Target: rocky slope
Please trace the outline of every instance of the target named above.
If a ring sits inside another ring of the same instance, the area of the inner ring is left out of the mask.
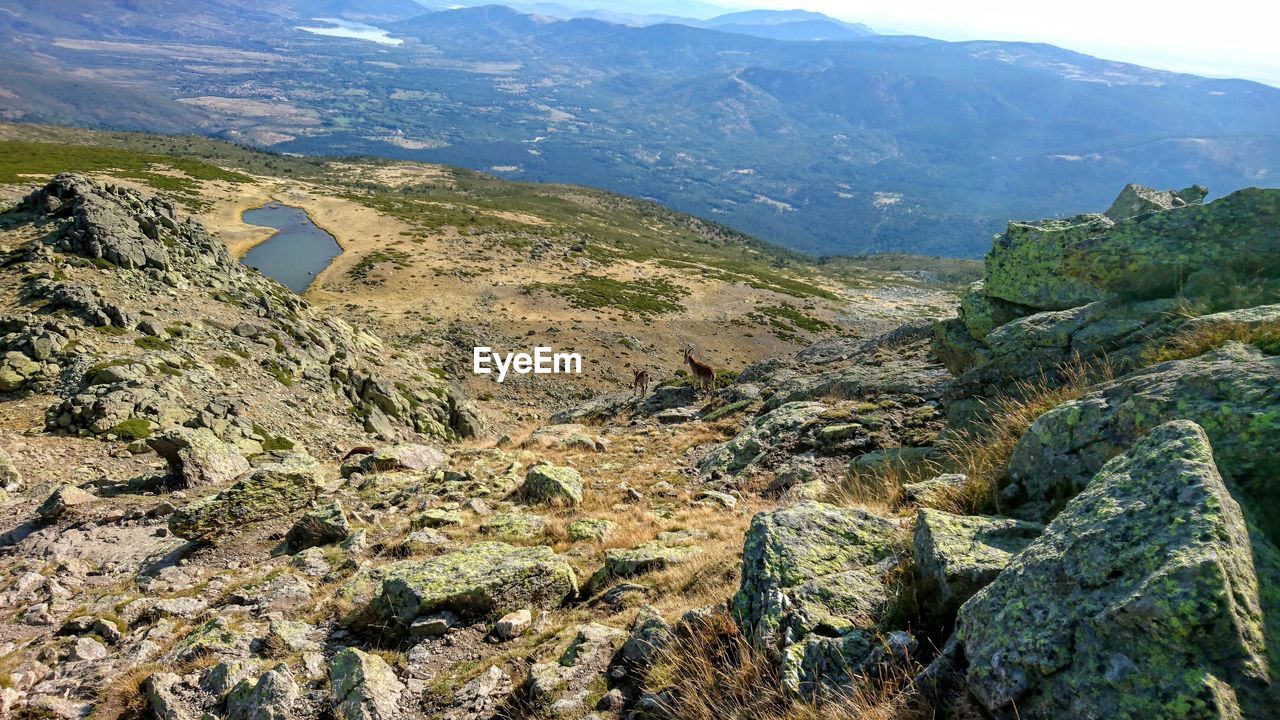
[[[1130,187],[1109,213],[1066,223],[1016,224],[992,247],[983,284],[969,291],[955,319],[910,322],[870,338],[827,338],[793,353],[753,363],[705,395],[676,382],[641,398],[608,393],[501,440],[456,441],[480,429],[459,393],[408,358],[375,354],[376,339],[327,318],[235,263],[195,224],[177,221],[161,201],[64,175],[7,215],[9,306],[21,308],[4,360],[15,384],[0,405],[7,423],[30,416],[29,431],[3,435],[6,524],[0,554],[0,709],[16,717],[301,718],[812,718],[816,717],[1267,718],[1280,706],[1280,565],[1273,471],[1280,404],[1280,308],[1266,303],[1275,285],[1275,192],[1249,190],[1203,206],[1196,191],[1163,194]],[[374,435],[385,419],[386,437],[338,458],[333,445]]]

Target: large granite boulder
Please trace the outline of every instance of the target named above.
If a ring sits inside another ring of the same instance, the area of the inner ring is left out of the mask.
[[[1195,358],[1160,363],[1107,383],[1085,396],[1045,413],[1030,426],[1012,452],[1008,471],[1013,483],[1006,491],[1017,505],[1011,512],[1020,517],[1037,520],[1045,518],[1086,485],[1110,458],[1127,449],[1135,440],[1166,421],[1183,418],[1198,423],[1213,441],[1218,466],[1230,476],[1259,514],[1258,520],[1273,538],[1280,537],[1280,483],[1275,480],[1274,469],[1280,465],[1280,394],[1280,357],[1266,355],[1253,346],[1233,343]]]
[[[192,539],[240,527],[247,524],[281,517],[305,507],[315,499],[320,489],[321,469],[318,463],[308,455],[291,454],[262,465],[234,484],[213,496],[199,500],[173,513],[169,519],[169,529],[177,536]]]
[[[379,569],[380,587],[370,606],[378,621],[394,634],[406,630],[416,617],[444,611],[468,618],[497,617],[525,607],[555,608],[578,591],[573,566],[546,546],[518,547],[499,542],[481,542],[454,552],[423,560],[404,561]]]
[[[167,461],[172,480],[183,487],[217,486],[231,482],[250,469],[250,464],[236,448],[223,442],[207,428],[176,428],[147,438],[147,444],[159,455]]]
[[[1271,716],[1280,703],[1275,675],[1280,669],[1280,647],[1267,640],[1280,636],[1280,610],[1275,604],[1280,576],[1280,555],[1273,544],[1250,526],[1219,472],[1207,434],[1192,422],[1176,421],[1160,426],[1106,465],[1032,544],[1014,557],[1007,569],[960,608],[956,637],[968,666],[964,673],[969,691],[986,710],[999,718],[1259,718]]]
[[[891,597],[880,577],[898,562],[904,533],[894,522],[859,509],[844,509],[807,500],[792,507],[762,512],[753,517],[744,545],[740,586],[733,599],[733,613],[744,633],[756,646],[777,651],[816,631],[827,637],[873,628],[878,614]]]

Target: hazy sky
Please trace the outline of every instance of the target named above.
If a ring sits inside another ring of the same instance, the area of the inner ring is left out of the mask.
[[[1068,2],[1037,2],[1033,0],[819,0],[712,0],[715,4],[737,8],[801,8],[823,12],[845,20],[863,22],[880,32],[902,32],[952,40],[985,39],[1042,41],[1105,58],[1172,70],[1221,77],[1242,77],[1280,86],[1280,4],[1272,0],[1165,0],[1161,2],[1135,2],[1131,0],[1072,0]]]

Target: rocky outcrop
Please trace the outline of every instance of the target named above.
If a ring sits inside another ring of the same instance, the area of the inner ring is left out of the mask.
[[[1033,543],[1013,558],[1006,570],[961,608],[957,629],[969,691],[996,717],[1181,718],[1265,717],[1280,701],[1273,678],[1280,667],[1280,655],[1266,639],[1280,633],[1280,618],[1265,598],[1275,597],[1280,561],[1275,546],[1250,526],[1218,470],[1208,435],[1192,422],[1178,421],[1160,426],[1103,467]]]
[[[473,436],[483,429],[479,416],[458,389],[409,357],[385,363],[382,341],[334,317],[321,315],[287,289],[241,265],[196,219],[181,216],[169,200],[75,175],[60,175],[25,199],[12,215],[17,222],[46,223],[38,238],[18,249],[11,261],[22,266],[24,311],[0,317],[0,392],[50,391],[59,398],[46,411],[48,429],[133,440],[176,427],[205,428],[249,454],[279,447],[282,395],[286,395],[339,422],[392,441],[420,436],[442,439]],[[283,435],[297,435],[295,424]]]
[[[962,419],[981,411],[975,399],[1018,390],[1022,381],[1061,380],[1062,366],[1106,363],[1123,371],[1140,364],[1144,355],[1174,333],[1209,324],[1256,321],[1246,309],[1236,318],[1226,312],[1250,306],[1252,297],[1240,287],[1271,287],[1280,283],[1280,191],[1246,189],[1208,204],[1199,204],[1203,188],[1163,194],[1130,185],[1113,206],[1112,217],[1094,215],[1037,223],[1012,223],[988,253],[984,281],[971,286],[961,301],[958,317],[935,324],[934,351],[958,378],[945,395],[953,418]],[[1188,316],[1188,306],[1223,309],[1218,315]],[[1280,311],[1270,317],[1280,321]]]

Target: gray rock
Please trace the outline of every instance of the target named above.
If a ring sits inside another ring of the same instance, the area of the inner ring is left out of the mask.
[[[352,527],[347,517],[340,500],[335,500],[305,513],[290,529],[284,538],[290,549],[296,552],[308,548],[338,542],[347,538],[352,533]]]
[[[69,485],[64,485],[53,492],[36,510],[37,514],[42,518],[48,520],[56,519],[74,511],[78,508],[91,503],[97,499],[94,495],[77,487]]]
[[[466,618],[496,617],[524,607],[549,608],[558,606],[568,597],[577,593],[576,577],[569,563],[545,546],[517,547],[498,542],[476,543],[459,551],[426,559],[394,563],[380,570],[381,586],[373,602],[373,610],[387,628],[407,628],[415,618],[446,610]]]
[[[100,660],[106,657],[108,652],[107,648],[100,642],[92,638],[82,637],[76,640],[72,646],[69,658],[74,661],[93,661]]]
[[[527,472],[521,492],[525,498],[534,502],[572,506],[580,505],[583,497],[583,484],[581,475],[573,468],[544,464],[531,467]]]
[[[1234,343],[1196,358],[1160,363],[1099,386],[1097,390],[1042,415],[1028,429],[1012,452],[1008,472],[1017,485],[1012,489],[1017,505],[1011,513],[1032,520],[1047,518],[1065,500],[1083,488],[1110,458],[1122,452],[1140,437],[1168,420],[1185,419],[1199,423],[1214,444],[1216,461],[1259,512],[1258,520],[1273,538],[1280,537],[1280,518],[1271,509],[1280,506],[1280,484],[1273,480],[1273,468],[1280,466],[1280,446],[1272,440],[1280,431],[1280,357],[1265,355],[1253,347]]]
[[[879,577],[899,561],[898,553],[903,533],[894,522],[857,509],[843,509],[807,500],[792,507],[759,513],[753,518],[744,546],[740,587],[733,599],[733,613],[745,636],[762,649],[780,650],[819,630],[826,636],[840,636],[856,629],[868,629],[891,597]]]
[[[292,454],[256,468],[249,475],[214,496],[197,501],[173,513],[168,520],[169,530],[179,537],[195,538],[240,527],[246,524],[283,516],[306,506],[314,500],[320,488],[320,467],[310,455]]]
[[[586,702],[592,682],[602,675],[617,648],[627,637],[626,632],[596,622],[580,627],[573,641],[555,663],[538,663],[531,666],[524,690],[531,704],[553,718],[581,718],[591,709]]]
[[[329,659],[330,682],[335,716],[343,720],[394,720],[403,716],[399,707],[399,698],[405,687],[382,658],[353,648],[345,648]]]
[[[1026,717],[1133,718],[1179,717],[1184,718],[1267,717],[1280,701],[1272,679],[1280,663],[1265,639],[1280,633],[1280,619],[1262,598],[1275,597],[1280,555],[1273,544],[1249,525],[1215,465],[1209,438],[1196,424],[1180,420],[1159,427],[1104,466],[1092,482],[1048,526],[1043,535],[1015,557],[1007,569],[963,606],[957,622],[957,637],[968,662],[966,677],[969,691],[991,713]]]
[[[221,441],[208,428],[178,428],[148,438],[148,444],[168,462],[171,477],[183,487],[219,486],[231,482],[250,470],[250,464],[235,448]]]
[[[299,689],[287,666],[282,664],[264,673],[256,679],[247,678],[240,681],[226,697],[227,720],[288,720],[293,717],[291,709],[299,697]]]
[[[947,617],[976,592],[989,583],[1006,567],[1013,557],[1038,537],[1043,530],[1042,525],[1001,517],[959,516],[940,511],[922,508],[918,510],[913,545],[913,552],[917,571],[926,587],[935,594],[937,605],[934,609],[940,616]]]

